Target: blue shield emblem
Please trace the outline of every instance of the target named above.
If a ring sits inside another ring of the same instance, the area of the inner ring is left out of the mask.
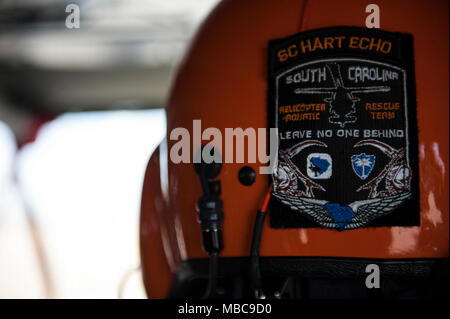
[[[357,176],[364,180],[367,178],[373,169],[375,164],[375,159],[377,158],[373,155],[367,155],[364,153],[358,155],[354,155],[351,157],[352,167]]]

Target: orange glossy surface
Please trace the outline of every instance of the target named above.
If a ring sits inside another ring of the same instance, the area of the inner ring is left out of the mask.
[[[389,227],[369,228],[340,232],[323,229],[271,229],[266,221],[261,246],[261,256],[331,256],[377,258],[426,258],[448,256],[448,148],[449,144],[448,119],[448,1],[376,1],[381,10],[381,28],[390,31],[408,32],[414,34],[419,136],[421,227]],[[280,1],[234,0],[221,2],[201,28],[180,66],[167,107],[168,132],[177,127],[186,127],[192,132],[192,119],[202,119],[202,128],[217,127],[223,132],[226,127],[266,127],[266,48],[269,40],[288,36],[306,30],[332,26],[365,26],[365,2],[357,0],[347,1]],[[174,266],[185,258],[206,257],[201,247],[201,236],[196,217],[195,204],[201,193],[200,185],[192,164],[173,164],[168,161],[165,149],[175,142],[170,140],[168,146],[161,148],[151,159],[144,183],[141,223],[141,250],[146,287],[151,297],[164,297],[167,292]],[[221,256],[245,256],[249,253],[253,220],[259,204],[267,189],[267,176],[258,175],[254,185],[246,187],[238,183],[238,171],[244,165],[252,166],[257,172],[260,164],[224,164],[219,177],[222,183],[222,198],[224,202],[224,249]]]

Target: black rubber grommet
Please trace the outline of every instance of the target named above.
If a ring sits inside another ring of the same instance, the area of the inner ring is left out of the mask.
[[[247,166],[243,166],[239,171],[238,176],[239,180],[243,185],[248,186],[252,185],[255,182],[256,176],[255,170],[251,167]]]
[[[208,146],[211,155],[215,154],[215,161],[208,163],[204,163],[202,156],[202,152],[206,146],[204,145],[195,155],[196,160],[200,159],[199,163],[194,163],[194,169],[198,175],[205,174],[206,179],[212,179],[216,178],[219,174],[221,170],[222,166],[222,162],[220,154],[216,148]]]

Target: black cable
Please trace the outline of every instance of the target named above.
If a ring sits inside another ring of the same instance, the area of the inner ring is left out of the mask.
[[[203,295],[203,299],[208,299],[215,298],[216,294],[217,281],[218,265],[218,252],[214,252],[210,254],[209,263],[209,271],[208,284],[207,289],[204,296]]]
[[[216,294],[219,252],[223,249],[223,244],[222,229],[224,216],[223,209],[223,203],[220,198],[221,188],[219,180],[214,180],[218,175],[222,166],[221,161],[208,163],[203,161],[202,154],[206,146],[202,146],[198,155],[202,160],[198,163],[194,163],[194,168],[200,179],[200,183],[202,188],[203,194],[197,201],[198,220],[202,233],[202,242],[204,251],[208,253],[210,257],[209,269],[208,286],[203,298],[214,298]],[[209,149],[210,155],[213,150]]]
[[[250,272],[251,286],[252,292],[256,298],[260,299],[264,299],[265,297],[262,291],[262,284],[260,266],[260,262],[259,255],[262,232],[263,227],[266,215],[266,211],[258,210],[256,217],[254,226],[253,231],[252,243],[251,245]]]

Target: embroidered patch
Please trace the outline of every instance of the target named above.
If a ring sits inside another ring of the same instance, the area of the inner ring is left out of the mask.
[[[310,153],[307,158],[307,174],[309,178],[316,179],[330,179],[332,172],[332,160],[329,154],[321,153]]]
[[[375,165],[375,161],[376,157],[373,155],[367,155],[364,153],[358,155],[354,155],[351,157],[352,165],[354,172],[363,180],[367,178],[373,169]]]
[[[417,130],[413,56],[413,40],[411,35],[354,27],[336,27],[305,32],[283,39],[271,41],[269,45],[268,103],[269,127],[277,127],[279,136],[278,165],[271,177],[273,184],[273,199],[270,203],[270,226],[277,228],[322,227],[343,230],[372,226],[408,226],[419,225],[420,218],[417,147]]]

